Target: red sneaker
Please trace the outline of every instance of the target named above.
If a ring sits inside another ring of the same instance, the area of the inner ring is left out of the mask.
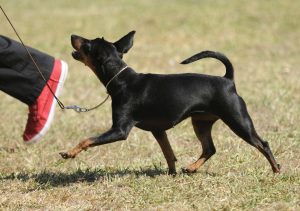
[[[33,143],[39,141],[45,134],[50,127],[54,116],[56,101],[48,87],[45,85],[41,93],[34,104],[29,107],[29,111],[27,123],[23,136],[25,143]],[[48,83],[54,93],[57,97],[59,96],[65,80],[68,72],[68,64],[61,60],[55,60],[55,61],[52,73],[47,83]]]

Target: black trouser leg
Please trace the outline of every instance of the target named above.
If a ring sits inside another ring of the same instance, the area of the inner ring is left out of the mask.
[[[0,89],[6,93],[28,105],[32,105],[40,94],[45,85],[45,82],[34,65],[22,44],[7,37],[0,35]],[[29,52],[31,53],[33,57],[43,74],[46,80],[49,80],[54,64],[54,58],[51,56],[32,48],[28,47]]]

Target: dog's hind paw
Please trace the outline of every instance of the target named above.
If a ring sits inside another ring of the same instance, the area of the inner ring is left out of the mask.
[[[277,164],[277,168],[272,171],[275,173],[280,173],[281,171],[281,165],[277,163],[276,166]]]
[[[196,170],[192,170],[186,167],[182,167],[182,169],[181,167],[182,173],[191,174],[192,173],[196,173]]]

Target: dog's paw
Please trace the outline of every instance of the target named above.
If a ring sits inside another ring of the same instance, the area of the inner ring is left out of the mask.
[[[172,176],[176,176],[177,174],[176,170],[169,170],[168,173],[168,175]]]
[[[275,173],[280,173],[281,171],[281,165],[277,163],[276,166],[278,168],[274,168],[273,171]]]
[[[63,152],[58,153],[60,154],[62,158],[66,159],[70,158],[74,158],[68,154],[69,153]]]
[[[182,169],[181,167],[182,173],[187,173],[188,174],[192,173],[196,173],[196,170],[192,170],[186,167],[182,167]]]

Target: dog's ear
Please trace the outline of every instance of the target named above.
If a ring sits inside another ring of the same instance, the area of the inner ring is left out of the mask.
[[[123,53],[127,53],[129,50],[133,45],[133,40],[135,32],[136,31],[132,31],[130,32],[114,43],[114,45],[119,53],[122,55]]]

